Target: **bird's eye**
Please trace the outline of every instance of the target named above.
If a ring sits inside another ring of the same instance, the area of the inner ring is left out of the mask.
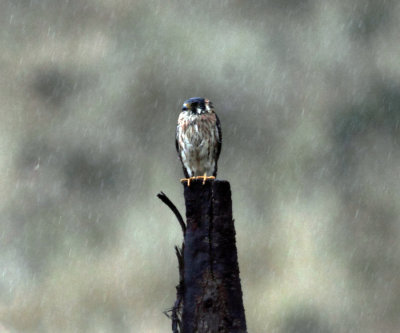
[[[182,111],[187,111],[189,109],[187,104],[185,104],[187,103],[183,104],[182,109]]]

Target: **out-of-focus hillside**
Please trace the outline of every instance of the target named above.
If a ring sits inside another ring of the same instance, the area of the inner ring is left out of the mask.
[[[161,313],[173,304],[178,276],[173,246],[181,242],[181,233],[173,215],[154,196],[162,189],[183,209],[180,162],[176,158],[174,139],[176,122],[183,100],[200,95],[212,99],[221,120],[224,140],[219,166],[219,178],[231,181],[244,300],[249,332],[306,333],[329,332],[400,332],[400,92],[400,3],[394,0],[378,1],[367,0],[237,1],[197,1],[61,0],[0,1],[0,320],[0,330],[7,332],[170,332],[170,321]]]

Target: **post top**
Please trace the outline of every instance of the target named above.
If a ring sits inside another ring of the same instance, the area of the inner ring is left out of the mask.
[[[216,188],[223,188],[227,187],[230,188],[230,183],[226,180],[218,180],[220,179],[212,180],[206,180],[205,182],[201,179],[193,179],[195,180],[191,180],[189,185],[187,181],[182,182],[184,189],[194,189],[203,188],[203,189],[211,187]]]

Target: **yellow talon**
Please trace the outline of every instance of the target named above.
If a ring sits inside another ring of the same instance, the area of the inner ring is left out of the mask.
[[[181,183],[187,182],[187,186],[190,186],[192,180],[202,179],[203,180],[202,184],[205,185],[207,179],[208,180],[214,180],[217,178],[214,176],[207,176],[206,172],[203,176],[197,176],[186,178],[179,179]]]
[[[187,186],[190,186],[190,183],[192,179],[196,179],[196,177],[190,177],[188,178],[184,178],[180,179],[180,182],[183,183],[186,181],[187,182]]]
[[[215,176],[207,176],[207,175],[205,172],[203,176],[198,176],[194,178],[197,179],[203,179],[203,183],[201,184],[205,185],[207,179],[210,179],[215,180]]]

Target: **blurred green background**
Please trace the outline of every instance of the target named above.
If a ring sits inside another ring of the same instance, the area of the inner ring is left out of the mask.
[[[181,243],[181,231],[172,213],[155,196],[162,189],[184,211],[181,183],[182,169],[176,155],[174,140],[176,122],[183,100],[197,95],[212,99],[221,120],[224,140],[219,166],[219,178],[231,181],[244,302],[249,332],[305,333],[328,332],[400,332],[400,323],[400,141],[400,3],[395,0],[378,1],[370,0],[199,1],[57,0],[5,0],[0,2],[0,196],[0,332],[170,332],[170,321],[161,313],[173,305],[178,274],[173,245]]]

